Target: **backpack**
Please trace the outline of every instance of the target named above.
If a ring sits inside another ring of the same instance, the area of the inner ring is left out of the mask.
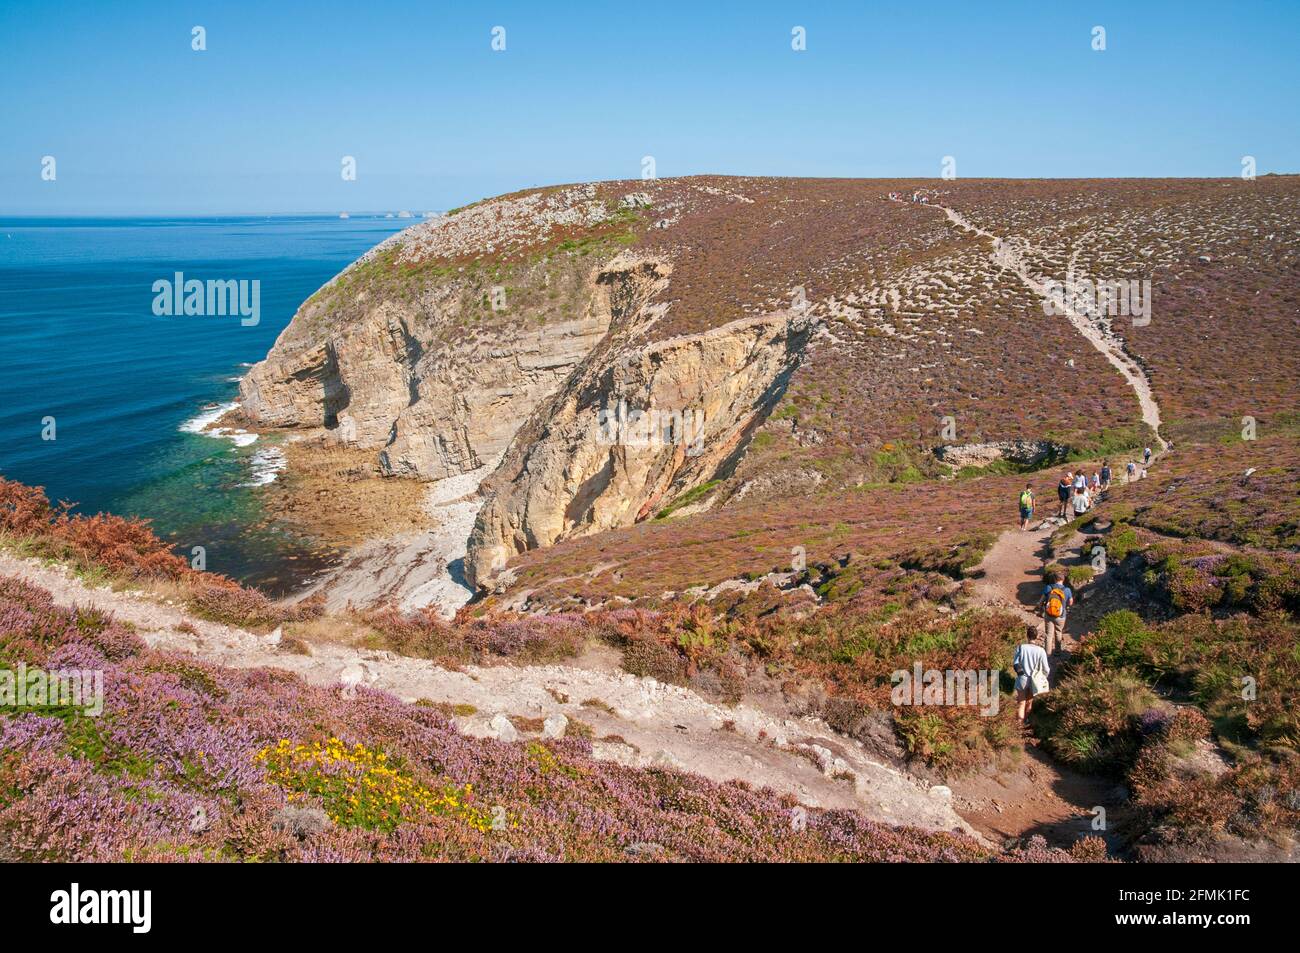
[[[1027,509],[1031,507],[1033,499],[1031,491],[1026,490],[1021,493],[1019,502],[1021,507]]]
[[[1064,614],[1065,608],[1065,594],[1063,589],[1059,587],[1053,587],[1049,594],[1045,609],[1047,616],[1054,618],[1059,618]]]

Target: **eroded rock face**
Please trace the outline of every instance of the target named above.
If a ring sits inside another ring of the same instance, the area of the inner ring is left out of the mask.
[[[254,424],[272,427],[327,427],[346,445],[375,450],[385,473],[433,481],[474,470],[501,456],[515,431],[536,405],[555,390],[606,334],[611,317],[598,292],[601,268],[585,260],[562,260],[528,266],[514,274],[502,308],[482,304],[501,279],[456,276],[415,285],[383,284],[348,297],[308,301],[265,358],[240,383],[243,411]]]
[[[412,399],[390,419],[391,438],[380,454],[381,467],[388,474],[438,479],[473,470],[500,457],[527,413],[556,389],[577,363],[596,345],[608,327],[607,315],[589,314],[581,318],[534,329],[524,327],[482,343],[464,347],[445,347],[428,351],[417,364],[411,377]]]
[[[380,244],[305,303],[264,360],[241,383],[242,410],[253,425],[283,428],[326,428],[345,445],[374,451],[384,474],[438,481],[495,468],[480,488],[485,502],[469,539],[465,578],[480,585],[510,557],[525,550],[646,519],[673,502],[708,503],[680,497],[730,473],[783,391],[811,336],[809,316],[773,302],[741,319],[694,333],[663,332],[674,250],[623,248],[616,230],[645,200],[614,200],[591,185],[493,200],[446,219],[422,224]],[[551,239],[505,258],[500,254],[532,233]],[[592,226],[606,230],[594,238],[581,236]],[[578,235],[574,240],[554,241],[554,233]]]
[[[736,321],[702,333],[646,343],[634,337],[621,346],[599,349],[575,373],[566,386],[521,429],[501,465],[487,485],[488,495],[470,538],[465,570],[471,583],[482,587],[511,556],[526,550],[646,519],[687,491],[729,474],[755,430],[781,396],[810,336],[810,323],[800,315],[785,311]]]

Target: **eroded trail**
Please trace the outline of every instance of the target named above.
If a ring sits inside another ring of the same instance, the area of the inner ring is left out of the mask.
[[[1154,431],[1161,450],[1167,446],[1160,434],[1161,420],[1160,410],[1146,372],[1126,351],[1121,337],[1114,332],[1107,319],[1081,313],[1065,302],[1060,302],[1061,309],[1078,332],[1094,346],[1123,377],[1137,397],[1142,419]],[[994,246],[990,256],[994,264],[1012,272],[1038,297],[1045,300],[1047,296],[1047,279],[1033,275],[1021,246],[972,223],[956,210],[938,204],[926,204],[944,212],[950,222],[959,228],[991,241]],[[1032,246],[1026,246],[1026,250],[1036,251]]]
[[[589,659],[592,665],[468,666],[454,672],[425,660],[329,642],[312,642],[309,655],[287,649],[276,632],[268,636],[192,617],[184,608],[142,593],[89,587],[64,568],[0,553],[0,576],[15,576],[50,591],[58,604],[99,608],[132,625],[150,647],[189,654],[231,668],[271,667],[292,671],[311,683],[341,688],[363,686],[391,693],[408,702],[423,700],[455,706],[454,720],[464,733],[507,741],[577,730],[577,722],[592,730],[593,756],[637,767],[666,767],[689,771],[719,782],[736,780],[790,794],[809,807],[853,809],[884,823],[976,833],[954,810],[950,789],[930,785],[872,757],[860,743],[838,734],[820,720],[764,710],[749,704],[717,705],[688,689],[617,671],[609,659]]]
[[[1080,837],[1100,835],[1120,847],[1113,833],[1128,816],[1128,794],[1112,780],[1074,771],[1054,759],[1033,741],[1025,745],[1024,756],[953,781],[954,800],[962,816],[987,837],[1017,839],[1041,833],[1052,846],[1068,846]],[[1068,540],[1054,547],[1050,539],[1063,521],[1049,516],[1028,532],[1015,528],[1003,531],[977,568],[970,591],[975,605],[1012,612],[1042,632],[1042,619],[1034,609],[1043,590],[1042,569],[1048,562],[1081,561],[1080,548],[1086,534],[1077,532]],[[1108,582],[1104,576],[1091,586],[1103,587],[1087,594],[1094,597],[1084,604],[1085,593],[1075,595],[1079,602],[1068,615],[1062,655],[1051,660],[1054,670],[1071,654],[1097,617],[1115,602],[1106,598]],[[1093,829],[1098,806],[1110,811],[1110,826],[1105,832]],[[1109,493],[1122,492],[1121,485],[1114,485]]]
[[[1069,770],[1032,744],[1025,744],[1024,755],[962,777],[953,782],[954,799],[961,814],[981,832],[992,839],[1017,839],[1040,833],[1052,846],[1068,846],[1080,837],[1092,834],[1093,807],[1114,802],[1113,782]],[[1041,620],[1033,610],[1042,588],[1042,566],[1052,558],[1050,539],[1058,524],[1047,519],[1030,532],[1012,528],[1001,535],[980,564],[971,591],[977,605],[1014,612],[1026,622],[1041,629]],[[1067,651],[1079,634],[1071,632],[1065,641]]]

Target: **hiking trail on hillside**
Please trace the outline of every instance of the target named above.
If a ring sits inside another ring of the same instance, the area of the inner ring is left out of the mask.
[[[1127,814],[1128,792],[1112,780],[1075,771],[1052,758],[1027,735],[1023,755],[953,781],[954,800],[962,816],[990,839],[1018,839],[1036,834],[1043,835],[1051,846],[1067,846],[1082,836],[1099,835],[1110,841]],[[1054,546],[1052,536],[1067,521],[1049,515],[1028,531],[1015,527],[1003,532],[984,556],[971,583],[971,595],[975,605],[1011,612],[1041,631],[1042,617],[1031,608],[1038,604],[1043,588],[1043,569],[1049,562],[1082,561],[1082,546],[1087,534],[1078,530]],[[1067,615],[1061,654],[1052,659],[1053,677],[1104,611],[1124,605],[1110,597],[1111,581],[1105,574],[1076,594],[1076,604]],[[1108,827],[1101,832],[1092,828],[1096,808],[1105,807],[1109,814]],[[1116,492],[1122,485],[1114,484],[1107,494]]]
[[[1095,347],[1124,378],[1137,396],[1143,421],[1152,429],[1160,449],[1166,449],[1167,445],[1160,433],[1161,415],[1146,371],[1127,351],[1124,341],[1105,320],[1081,313],[1065,302],[1059,302],[1060,306],[1076,330]],[[1047,281],[1031,274],[1029,265],[1020,246],[972,223],[955,209],[934,203],[917,203],[941,210],[955,226],[989,240],[994,244],[990,257],[994,264],[1015,274],[1038,298],[1046,300],[1048,296]],[[1040,250],[1026,244],[1024,249],[1042,254]]]
[[[984,835],[996,841],[1018,839],[1037,834],[1044,836],[1052,846],[1067,846],[1080,837],[1100,833],[1091,829],[1094,808],[1117,802],[1116,782],[1071,770],[1057,762],[1027,737],[1023,752],[1000,756],[999,762],[951,782],[958,811]],[[975,605],[1012,612],[1041,630],[1042,620],[1032,609],[1042,592],[1042,567],[1054,557],[1050,540],[1059,523],[1048,518],[1029,531],[1012,528],[1001,534],[986,554],[972,582],[972,594]],[[1054,670],[1065,659],[1082,634],[1075,611],[1068,614],[1064,653],[1052,660]]]

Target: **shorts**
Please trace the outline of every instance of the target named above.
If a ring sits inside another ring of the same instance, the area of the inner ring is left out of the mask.
[[[1031,699],[1035,696],[1031,679],[1028,675],[1023,674],[1016,677],[1015,684],[1015,696],[1018,701],[1025,701]]]
[[[1026,520],[1030,519],[1032,516],[1032,507],[1025,507],[1021,506],[1019,511],[1021,519]]]

